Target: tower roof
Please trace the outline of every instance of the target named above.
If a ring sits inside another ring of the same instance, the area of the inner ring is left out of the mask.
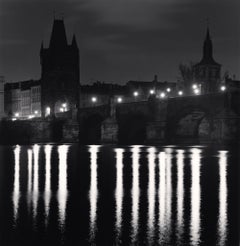
[[[63,48],[67,46],[67,41],[66,34],[65,30],[64,21],[59,19],[54,19],[54,21],[51,36],[50,40],[50,44],[49,47],[52,48],[56,49],[59,48]]]
[[[71,42],[72,47],[77,48],[78,48],[77,42],[76,41],[76,37],[74,33],[72,40],[72,44]]]
[[[200,65],[210,64],[215,65],[220,65],[214,60],[213,55],[213,48],[212,41],[210,35],[209,27],[207,27],[206,37],[205,38],[203,46],[203,55],[202,59],[199,64]]]

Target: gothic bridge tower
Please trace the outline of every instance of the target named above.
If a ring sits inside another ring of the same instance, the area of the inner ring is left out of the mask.
[[[49,48],[44,48],[42,43],[40,52],[41,70],[41,94],[42,112],[42,116],[53,115],[60,112],[72,110],[78,108],[79,100],[79,89],[80,85],[79,76],[79,51],[76,40],[75,35],[73,36],[72,41],[70,45],[68,44],[65,30],[64,21],[61,19],[54,19],[52,31],[50,41]]]
[[[212,42],[209,31],[209,28],[207,28],[206,38],[205,39],[203,47],[203,56],[201,61],[194,66],[194,79],[196,83],[201,84],[201,92],[204,93],[210,93],[217,92],[219,87],[220,81],[221,65],[216,62],[213,57],[213,47]]]

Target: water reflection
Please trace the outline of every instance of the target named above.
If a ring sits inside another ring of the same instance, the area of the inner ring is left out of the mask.
[[[227,185],[227,151],[219,151],[219,200],[219,205],[218,224],[218,245],[223,246],[221,245],[225,245],[225,243],[227,235],[227,225],[228,221],[227,216],[227,192],[228,194]]]
[[[165,222],[166,224],[165,209],[166,190],[166,171],[165,152],[160,152],[158,156],[159,162],[159,185],[158,192],[159,210],[159,214],[158,218],[159,218],[158,222],[159,234],[159,244],[162,244],[164,241],[164,237],[166,233]]]
[[[90,204],[90,242],[94,242],[96,234],[96,229],[97,229],[96,225],[97,217],[97,210],[98,190],[98,186],[97,167],[97,154],[99,150],[99,146],[93,145],[89,147],[90,157],[90,169],[91,167],[90,176],[91,179],[90,184],[89,196]]]
[[[148,151],[148,239],[149,245],[152,245],[154,240],[155,219],[155,152],[156,152],[155,148],[149,148]]]
[[[36,222],[37,210],[38,205],[39,191],[39,154],[40,146],[36,144],[33,146],[33,150],[34,168],[33,185],[33,191],[32,195],[33,203],[33,217],[35,222]]]
[[[200,178],[201,172],[200,174],[201,160],[201,150],[196,148],[192,148],[194,149],[191,149],[191,204],[190,225],[190,235],[191,245],[195,246],[200,244],[200,230],[201,224],[200,216],[201,196]]]
[[[45,159],[45,187],[44,196],[45,214],[45,221],[47,224],[48,219],[50,206],[51,194],[51,157],[52,147],[51,145],[47,145],[44,147]]]
[[[115,225],[116,231],[116,242],[117,244],[121,241],[120,240],[122,229],[122,215],[123,197],[124,193],[123,186],[123,156],[124,150],[122,149],[115,149],[116,155],[116,173],[117,171],[116,179],[116,189],[115,193],[116,207],[116,221]]]
[[[139,180],[139,166],[140,152],[140,148],[139,146],[135,146],[131,149],[132,155],[132,200],[132,212],[131,210],[132,218],[131,224],[132,226],[132,234],[131,232],[132,243],[137,242],[138,231],[139,223],[139,199],[140,195]]]
[[[32,160],[33,154],[32,149],[28,149],[28,197],[27,195],[28,203],[28,208],[30,209],[31,196],[32,192],[32,169],[33,171]]]
[[[13,205],[14,215],[13,213],[14,218],[14,222],[15,226],[17,224],[18,214],[19,207],[20,189],[20,154],[21,148],[18,144],[14,149],[14,178],[13,195]]]
[[[60,228],[63,230],[65,227],[65,223],[66,209],[68,192],[67,183],[67,155],[69,147],[68,145],[62,145],[58,147],[59,163],[59,167],[58,186],[58,204],[59,216]]]
[[[184,151],[182,150],[177,150],[177,174],[177,191],[176,195],[177,201],[177,238],[180,243],[181,241],[183,232],[184,220]]]
[[[172,229],[171,226],[172,206],[172,150],[171,148],[167,148],[166,150],[165,148],[166,156],[166,195],[166,225],[167,234],[166,236],[168,241],[170,239],[171,229]]]

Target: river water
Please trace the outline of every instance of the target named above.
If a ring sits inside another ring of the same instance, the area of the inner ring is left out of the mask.
[[[35,144],[30,146],[0,146],[0,245],[52,245],[150,245],[205,245],[209,246],[220,245],[239,246],[239,172],[240,156],[238,147],[196,146],[104,146],[92,145],[88,146],[72,145],[58,145],[54,144],[42,145]]]

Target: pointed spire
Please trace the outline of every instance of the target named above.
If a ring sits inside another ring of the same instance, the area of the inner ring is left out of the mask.
[[[213,63],[215,62],[213,58],[213,48],[212,41],[210,35],[209,27],[207,26],[206,38],[205,38],[203,46],[203,56],[202,61],[206,63]]]
[[[64,23],[63,19],[54,19],[52,31],[50,42],[50,48],[56,49],[60,48],[64,48],[67,47],[67,41],[65,29]]]
[[[75,34],[74,33],[72,40],[71,46],[75,48],[79,48],[78,47]]]

